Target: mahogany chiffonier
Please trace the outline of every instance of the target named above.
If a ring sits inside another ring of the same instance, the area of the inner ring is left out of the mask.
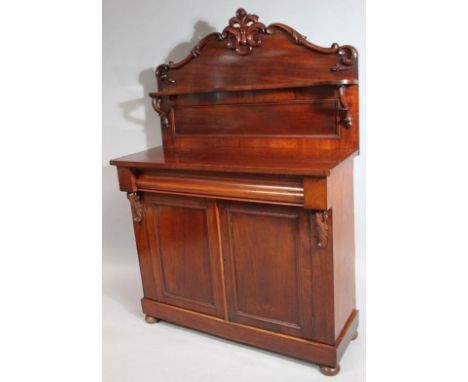
[[[277,22],[266,27],[257,17],[240,8],[222,33],[212,33],[201,39],[184,60],[159,66],[156,71],[158,91],[150,94],[155,111],[160,114],[163,146],[110,161],[117,167],[120,189],[126,192],[131,206],[144,294],[142,305],[148,324],[163,320],[318,364],[325,375],[335,375],[339,370],[339,361],[348,345],[357,336],[358,316],[355,302],[353,188],[353,157],[358,154],[359,136],[357,51],[351,46],[334,44],[328,48],[316,46],[291,27]]]

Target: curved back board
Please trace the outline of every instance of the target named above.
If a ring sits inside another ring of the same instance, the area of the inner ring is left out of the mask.
[[[252,147],[298,149],[305,155],[319,149],[328,150],[358,150],[358,80],[357,51],[351,46],[341,46],[334,44],[329,48],[323,48],[308,42],[304,36],[288,26],[277,23],[266,26],[258,20],[258,16],[245,13],[244,9],[239,9],[222,33],[212,33],[203,38],[182,62],[160,65],[156,71],[159,92],[149,93],[153,100],[153,107],[161,116],[164,146],[168,148],[185,149],[203,149],[209,147],[247,148]]]

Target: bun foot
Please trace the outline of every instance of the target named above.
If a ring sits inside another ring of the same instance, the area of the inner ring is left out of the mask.
[[[358,337],[358,332],[357,330],[351,339],[352,341],[357,339]]]
[[[158,319],[154,317],[149,315],[145,315],[145,321],[150,324],[153,324],[159,322],[159,319]]]
[[[340,366],[338,364],[336,368],[334,368],[326,366],[320,366],[320,369],[321,373],[327,376],[334,376],[338,374],[340,370]]]

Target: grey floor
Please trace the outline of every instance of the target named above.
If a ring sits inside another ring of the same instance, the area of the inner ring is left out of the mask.
[[[135,251],[126,254],[128,262],[112,263],[113,254],[108,253],[104,255],[103,273],[103,382],[156,381],[176,382],[181,381],[199,382],[258,381],[337,381],[365,381],[365,279],[361,271],[357,273],[358,305],[360,312],[359,338],[351,343],[341,362],[341,373],[335,377],[326,377],[320,374],[317,366],[276,354],[235,343],[165,322],[151,325],[145,323],[140,307],[140,300],[142,293]],[[115,254],[117,258],[122,258],[122,254]]]

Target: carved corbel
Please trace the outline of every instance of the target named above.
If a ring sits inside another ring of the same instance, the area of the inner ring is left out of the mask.
[[[158,113],[161,118],[162,127],[164,128],[169,126],[168,113],[168,112],[161,107],[162,97],[157,96],[152,98],[152,106],[154,110]]]
[[[143,208],[142,204],[140,200],[140,195],[136,192],[130,192],[126,194],[129,201],[130,201],[133,219],[134,223],[140,223],[143,219]]]
[[[323,248],[327,247],[328,243],[329,232],[328,221],[328,211],[317,211],[314,216],[315,220],[316,232],[317,245],[319,248]]]
[[[352,127],[352,119],[350,115],[349,108],[349,106],[346,101],[345,96],[345,86],[340,86],[338,87],[339,97],[339,109],[344,126],[348,129]]]

